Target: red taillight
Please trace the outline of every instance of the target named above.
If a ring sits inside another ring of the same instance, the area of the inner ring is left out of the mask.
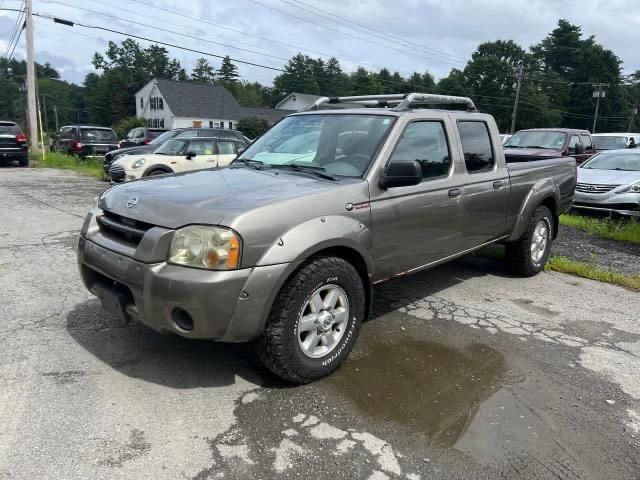
[[[146,138],[144,140],[144,144],[149,144],[150,142],[150,140]]]
[[[23,133],[19,133],[21,134],[16,135],[16,141],[21,142],[25,142],[27,141],[27,137]]]
[[[79,151],[81,150],[83,146],[82,143],[78,142],[75,142],[73,146],[73,150],[75,151]]]

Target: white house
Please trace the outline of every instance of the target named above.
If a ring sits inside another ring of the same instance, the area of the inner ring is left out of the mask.
[[[241,107],[231,93],[223,86],[159,79],[153,79],[135,94],[136,106],[136,117],[146,118],[149,126],[169,129],[190,127],[201,128],[223,128],[228,129],[237,128],[238,121],[247,118],[258,118],[265,119],[271,125],[294,111],[281,109]]]
[[[323,97],[320,96],[307,94],[295,93],[295,92],[289,94],[281,101],[277,104],[275,108],[279,109],[297,111],[303,110],[312,104],[317,100]]]

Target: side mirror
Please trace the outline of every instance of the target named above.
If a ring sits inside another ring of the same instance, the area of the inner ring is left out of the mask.
[[[247,148],[248,147],[245,146],[237,148],[237,154],[238,156],[245,152]]]
[[[385,189],[397,187],[412,186],[419,184],[422,180],[422,173],[420,165],[417,161],[413,160],[414,161],[396,161],[389,164],[386,171],[379,181],[379,187]]]
[[[194,152],[188,152],[185,157],[189,160],[197,156],[198,155]]]
[[[577,155],[581,155],[585,153],[585,148],[583,144],[581,143],[577,143],[575,146],[575,152]]]

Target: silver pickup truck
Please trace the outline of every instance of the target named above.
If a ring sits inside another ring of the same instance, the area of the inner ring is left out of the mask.
[[[259,357],[272,372],[294,383],[309,382],[331,373],[346,359],[356,341],[361,323],[369,316],[375,284],[438,265],[496,242],[506,244],[506,260],[515,273],[528,277],[542,271],[557,233],[558,215],[571,207],[576,181],[576,160],[564,158],[506,165],[494,118],[476,111],[471,99],[423,94],[322,98],[310,110],[288,116],[257,140],[227,168],[154,177],[112,187],[101,195],[84,222],[78,249],[78,264],[86,287],[98,297],[105,309],[126,320],[135,319],[160,332],[170,332],[184,337],[233,342],[254,341]]]

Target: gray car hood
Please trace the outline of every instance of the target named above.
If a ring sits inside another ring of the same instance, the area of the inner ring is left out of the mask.
[[[238,216],[253,209],[299,197],[306,197],[338,188],[345,183],[353,183],[348,180],[337,182],[279,170],[254,170],[247,168],[227,168],[219,170],[204,170],[160,177],[150,177],[120,185],[115,186],[104,193],[100,199],[100,208],[143,222],[168,228],[176,228],[191,224],[229,225]],[[127,202],[137,198],[135,205],[128,207]]]
[[[640,171],[634,171],[604,170],[596,169],[578,168],[578,183],[609,185],[628,185],[640,181]]]

